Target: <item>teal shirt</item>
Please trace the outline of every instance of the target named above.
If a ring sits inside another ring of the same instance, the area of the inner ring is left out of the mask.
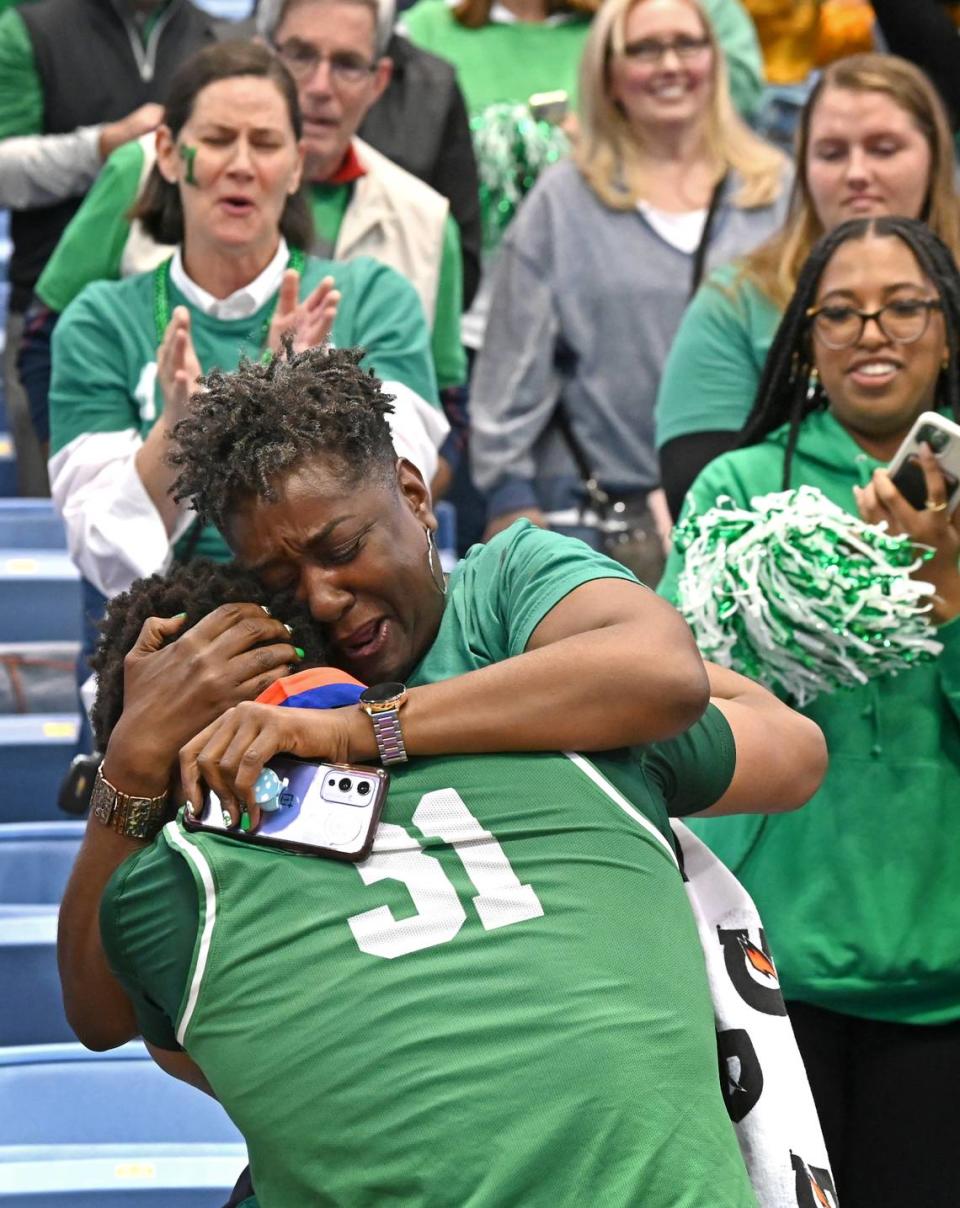
[[[727,265],[713,272],[686,309],[668,355],[659,386],[655,410],[655,440],[658,449],[676,438],[707,431],[740,431],[751,409],[768,353],[782,317],[781,312],[753,283],[745,279],[736,265]]]
[[[942,1024],[960,1019],[960,693],[960,621],[936,631],[945,648],[936,662],[817,699],[803,710],[825,733],[830,763],[822,788],[804,808],[787,814],[735,816],[692,821],[690,825],[742,882],[760,910],[777,964],[784,996],[855,1016],[915,1024]],[[855,513],[852,487],[865,484],[878,465],[827,412],[805,419],[794,458],[791,485],[811,484],[842,508]],[[684,511],[709,509],[722,494],[745,506],[753,496],[781,489],[786,428],[759,444],[721,456],[705,468],[692,487]],[[676,603],[682,556],[674,546],[658,591]]]

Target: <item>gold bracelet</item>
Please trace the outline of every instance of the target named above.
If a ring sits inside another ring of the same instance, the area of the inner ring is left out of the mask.
[[[125,794],[109,782],[104,775],[102,766],[98,769],[91,797],[91,811],[102,824],[127,837],[144,840],[152,839],[164,825],[168,797],[167,793],[152,798]]]

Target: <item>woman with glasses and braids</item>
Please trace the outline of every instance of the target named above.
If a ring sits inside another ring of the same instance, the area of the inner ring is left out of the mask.
[[[746,507],[754,496],[811,483],[836,505],[907,536],[933,553],[913,574],[936,588],[928,619],[944,649],[934,662],[834,695],[822,695],[803,710],[827,736],[831,764],[823,787],[799,814],[693,824],[698,833],[745,884],[762,914],[798,1041],[806,1063],[844,1208],[904,1204],[951,1208],[960,1202],[960,1172],[954,1159],[954,1090],[960,1075],[960,637],[960,513],[949,514],[945,481],[929,449],[922,447],[927,506],[915,510],[900,494],[885,469],[920,412],[939,409],[960,420],[960,277],[950,249],[920,221],[890,217],[847,221],[816,243],[779,326],[739,448],[714,460],[692,485],[684,513],[707,511],[723,495]],[[674,548],[659,591],[676,600],[684,555]]]
[[[786,221],[770,238],[740,260],[717,270],[707,279],[683,317],[665,365],[656,402],[656,438],[662,478],[672,516],[678,516],[685,494],[699,471],[714,457],[734,447],[747,415],[780,319],[797,285],[799,272],[818,238],[848,219],[891,214],[923,219],[957,256],[960,251],[960,212],[955,187],[955,156],[949,121],[933,85],[917,67],[891,55],[862,54],[829,65],[807,101],[797,133],[796,175]]]

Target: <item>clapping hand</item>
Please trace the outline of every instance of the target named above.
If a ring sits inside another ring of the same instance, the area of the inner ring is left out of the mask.
[[[190,313],[186,307],[178,306],[174,311],[157,354],[158,377],[164,401],[164,410],[167,426],[171,430],[178,421],[186,416],[189,399],[202,372],[192,341]]]
[[[287,269],[284,274],[274,315],[269,328],[267,346],[274,355],[279,353],[284,337],[288,335],[292,338],[294,353],[301,352],[325,342],[330,335],[341,296],[334,286],[334,278],[327,276],[319,284],[302,302],[298,302],[300,275],[295,269]]]

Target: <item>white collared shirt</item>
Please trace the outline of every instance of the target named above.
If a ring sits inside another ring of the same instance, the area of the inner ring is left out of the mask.
[[[255,279],[223,299],[218,299],[195,283],[188,275],[183,264],[182,248],[178,247],[173,257],[170,268],[170,280],[177,290],[194,307],[209,317],[221,320],[244,319],[258,312],[279,289],[289,258],[289,250],[285,240],[281,235],[276,253],[267,266]]]

